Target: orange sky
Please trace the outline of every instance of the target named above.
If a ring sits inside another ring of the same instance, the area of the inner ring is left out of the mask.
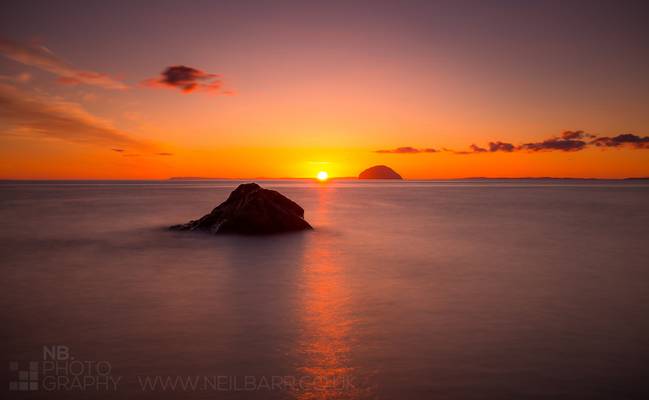
[[[568,9],[539,5],[502,12],[475,3],[471,9],[451,3],[398,5],[379,1],[371,11],[352,2],[346,5],[307,5],[291,2],[270,8],[208,5],[194,11],[167,1],[154,11],[142,5],[87,7],[63,2],[56,11],[18,5],[3,5],[0,44],[0,179],[146,179],[185,176],[242,178],[267,177],[313,177],[321,169],[333,176],[355,176],[370,165],[387,164],[407,178],[513,177],[536,176],[617,178],[649,175],[649,88],[646,26],[630,8],[618,16],[612,29],[607,10],[581,12],[576,18]],[[565,131],[584,131],[582,148],[525,148],[559,136]],[[516,150],[465,153],[472,144],[488,150],[490,142],[506,142]],[[376,153],[401,147],[438,150],[415,154]],[[632,134],[633,142],[614,139],[621,134]],[[594,146],[597,137],[608,145]]]

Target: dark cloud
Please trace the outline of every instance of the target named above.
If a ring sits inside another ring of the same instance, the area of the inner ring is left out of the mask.
[[[516,149],[514,145],[510,143],[502,142],[499,141],[495,142],[490,142],[489,145],[489,152],[499,152],[497,151],[506,152],[512,152]]]
[[[429,153],[435,153],[439,151],[432,148],[424,148],[420,149],[408,146],[404,147],[401,147],[393,149],[383,150],[376,150],[375,153],[390,154],[408,154]]]
[[[149,79],[142,82],[143,85],[149,87],[159,87],[176,88],[180,90],[184,93],[190,93],[196,91],[202,91],[225,94],[233,94],[231,90],[225,91],[221,91],[222,87],[222,83],[218,74],[208,73],[204,71],[183,65],[169,66],[162,72],[160,77]]]
[[[534,152],[541,151],[566,151],[566,152],[583,150],[588,145],[585,141],[577,139],[566,139],[559,137],[561,138],[552,138],[539,142],[527,143],[519,146],[519,150],[526,150]]]
[[[560,151],[571,152],[585,150],[589,144],[586,140],[595,138],[596,136],[580,130],[575,131],[564,131],[557,137],[552,138],[539,142],[533,142],[520,145],[515,149],[520,150],[525,150],[534,152],[541,151]]]
[[[126,149],[118,148],[111,148],[111,150],[120,153],[125,157],[137,157],[141,156],[141,154],[128,152],[127,151]],[[173,153],[167,152],[156,152],[151,154],[158,156],[173,156]]]
[[[10,59],[23,64],[41,69],[59,76],[58,81],[65,84],[84,84],[102,87],[108,89],[126,89],[127,85],[105,74],[97,72],[78,69],[70,65],[58,57],[51,51],[43,46],[24,44],[4,39],[0,39],[0,53]]]
[[[574,131],[564,131],[559,135],[542,141],[526,143],[519,145],[515,145],[511,143],[499,141],[489,142],[488,148],[481,147],[475,144],[471,144],[468,150],[455,150],[444,148],[441,151],[447,152],[458,155],[468,155],[486,153],[504,152],[508,153],[524,151],[532,152],[551,151],[556,151],[571,152],[580,151],[592,146],[606,148],[618,148],[623,146],[638,149],[649,149],[649,136],[640,136],[632,134],[622,134],[612,137],[601,137],[579,130]],[[392,150],[378,150],[377,153],[400,154],[413,154],[425,152],[437,152],[437,150],[431,149],[419,149],[411,147],[400,147]]]
[[[583,139],[594,138],[595,136],[596,135],[588,134],[581,130],[576,130],[578,131],[566,131],[562,132],[561,137],[562,139],[571,140]]]
[[[28,93],[13,86],[0,83],[0,119],[7,124],[8,129],[0,131],[0,135],[7,135],[40,138],[58,139],[70,142],[106,146],[114,149],[133,148],[146,150],[152,148],[150,144],[143,142],[116,128],[107,121],[90,114],[81,105],[41,94]]]
[[[555,137],[538,142],[525,143],[515,148],[518,150],[525,150],[533,152],[544,151],[558,151],[571,152],[583,150],[588,146],[586,139],[594,138],[594,135],[586,133],[580,129],[575,131],[564,131],[557,137]]]
[[[495,152],[500,152],[498,151],[507,152],[511,152],[515,150],[515,148],[512,144],[498,141],[499,142],[490,142],[488,149],[479,146],[475,144],[470,144],[470,150],[464,151],[457,151],[445,149],[445,151],[451,152],[458,155],[464,155],[484,153]]]
[[[649,137],[647,136],[642,137],[632,134],[622,134],[612,137],[601,137],[597,138],[591,142],[594,146],[601,147],[613,147],[628,146],[637,148],[642,149],[649,149]]]
[[[471,153],[483,153],[488,151],[488,150],[477,145],[473,144],[470,145],[471,151]]]

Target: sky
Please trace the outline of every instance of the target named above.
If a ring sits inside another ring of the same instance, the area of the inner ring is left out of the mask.
[[[174,1],[19,1],[0,4],[0,179],[163,179],[174,176],[241,178],[270,177],[313,177],[321,170],[332,176],[355,176],[368,166],[386,164],[408,179],[480,177],[584,177],[615,178],[649,176],[649,6],[646,2],[600,1],[365,1]]]

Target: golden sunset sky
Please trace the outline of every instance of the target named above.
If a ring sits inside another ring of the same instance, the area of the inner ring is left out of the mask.
[[[245,178],[264,177],[314,177],[321,169],[333,176],[353,176],[374,164],[388,164],[406,178],[515,177],[538,176],[618,178],[649,175],[649,35],[643,3],[594,2],[586,9],[583,2],[288,2],[23,2],[3,2],[0,8],[0,179],[162,179],[174,176]]]

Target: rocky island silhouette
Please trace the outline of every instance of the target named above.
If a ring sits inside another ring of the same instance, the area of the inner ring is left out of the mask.
[[[359,174],[358,179],[391,179],[402,180],[403,178],[395,171],[391,168],[387,166],[383,165],[377,165],[369,168],[363,171]]]
[[[214,234],[234,233],[252,235],[260,235],[313,229],[309,223],[304,219],[304,211],[301,206],[276,191],[262,188],[257,183],[246,183],[238,186],[229,196],[227,200],[215,208],[208,214],[196,220],[189,221],[188,223],[171,226],[169,229],[183,231],[203,231]]]

